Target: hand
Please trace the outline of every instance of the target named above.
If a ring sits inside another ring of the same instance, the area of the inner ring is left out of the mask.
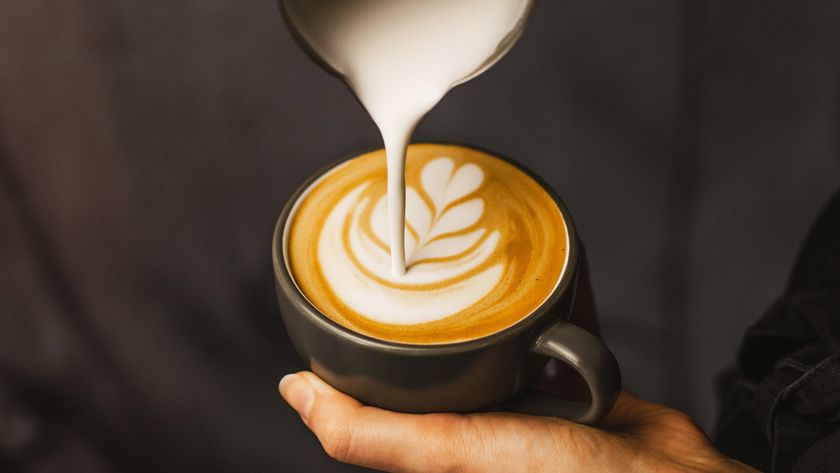
[[[509,413],[443,414],[401,414],[363,405],[331,387],[310,371],[285,376],[280,383],[281,394],[318,438],[327,453],[336,460],[382,470],[413,472],[462,471],[473,472],[555,471],[592,472],[745,472],[755,470],[723,456],[712,447],[704,434],[686,414],[643,400],[626,391],[622,392],[615,406],[605,420],[596,428],[555,418],[530,416]]]

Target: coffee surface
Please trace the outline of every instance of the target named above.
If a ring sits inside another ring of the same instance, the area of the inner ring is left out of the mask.
[[[287,264],[299,289],[316,308],[342,326],[380,339],[417,344],[449,343],[484,337],[514,324],[534,311],[554,291],[567,263],[567,234],[563,216],[551,196],[537,182],[514,165],[481,151],[455,145],[415,144],[409,147],[406,165],[406,207],[405,248],[407,272],[397,276],[389,270],[389,237],[386,195],[387,180],[384,149],[368,153],[340,164],[313,183],[299,200],[287,224],[285,239]]]

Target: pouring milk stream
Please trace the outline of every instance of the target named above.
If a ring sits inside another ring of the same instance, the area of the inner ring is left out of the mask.
[[[478,75],[500,59],[519,37],[533,0],[280,0],[286,19],[301,41],[327,66],[343,77],[378,126],[386,149],[387,171],[387,200],[391,272],[395,277],[406,273],[405,238],[405,160],[406,150],[415,126],[443,97],[451,88]]]

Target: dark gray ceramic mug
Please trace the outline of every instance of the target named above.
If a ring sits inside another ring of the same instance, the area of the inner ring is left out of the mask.
[[[515,161],[502,157],[534,178],[554,199],[564,216],[569,241],[567,265],[555,290],[541,306],[528,316],[504,330],[478,339],[450,344],[420,345],[391,342],[366,336],[339,325],[318,311],[302,294],[294,282],[286,263],[286,227],[298,199],[316,179],[339,163],[335,163],[312,176],[297,189],[283,209],[276,225],[273,240],[273,260],[280,310],[290,339],[309,368],[331,385],[366,404],[403,412],[469,412],[496,408],[513,399],[506,407],[521,412],[562,417],[583,423],[594,423],[603,418],[613,405],[621,387],[620,371],[612,353],[599,338],[568,322],[573,307],[577,284],[579,244],[570,214],[560,198],[538,177]],[[587,383],[592,397],[589,403],[572,402],[528,389],[547,358],[553,357],[572,366]]]

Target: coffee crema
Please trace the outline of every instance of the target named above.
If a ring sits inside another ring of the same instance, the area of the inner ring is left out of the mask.
[[[406,164],[406,274],[394,275],[389,269],[389,235],[386,196],[387,175],[384,150],[377,150],[345,161],[316,180],[298,200],[285,229],[285,254],[293,279],[304,296],[323,314],[349,329],[384,340],[416,344],[438,344],[470,340],[493,334],[525,318],[543,303],[556,287],[568,262],[566,225],[556,202],[539,183],[512,164],[481,151],[456,145],[410,144]]]

